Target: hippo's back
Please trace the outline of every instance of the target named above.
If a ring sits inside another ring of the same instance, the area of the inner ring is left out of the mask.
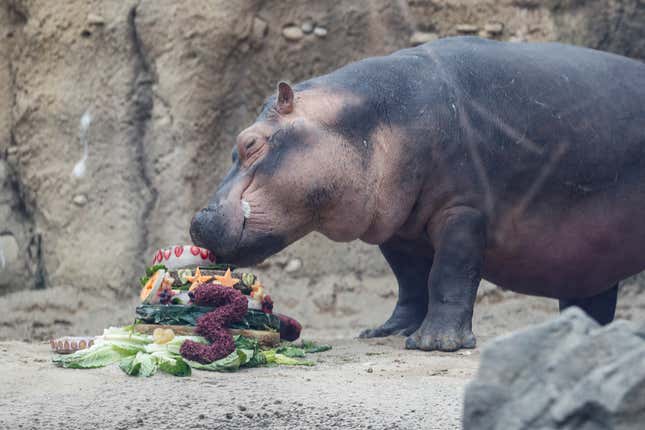
[[[544,176],[540,189],[545,197],[572,199],[572,189],[595,189],[616,181],[616,175],[645,183],[645,64],[628,58],[595,50],[554,43],[515,43],[488,41],[476,38],[465,37],[444,39],[422,46],[433,60],[437,71],[452,89],[448,104],[453,111],[454,121],[447,125],[456,145],[472,144],[478,151],[489,177],[500,189],[525,194],[540,174]]]

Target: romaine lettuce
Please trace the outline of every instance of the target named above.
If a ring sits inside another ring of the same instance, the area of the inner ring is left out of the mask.
[[[138,352],[136,355],[127,357],[120,361],[119,366],[126,374],[133,376],[141,376],[148,377],[154,375],[158,367],[157,360],[153,359],[153,356],[144,352]]]
[[[289,365],[297,365],[312,366],[316,364],[310,361],[304,360],[298,360],[279,353],[277,353],[275,349],[271,350],[263,351],[262,353],[265,357],[268,364]]]
[[[240,366],[242,359],[241,355],[240,355],[237,350],[227,356],[221,359],[208,364],[202,364],[197,362],[186,360],[187,364],[192,368],[196,369],[214,371],[221,371],[232,372],[238,370]]]
[[[94,368],[103,367],[114,363],[129,355],[121,350],[112,347],[114,346],[107,344],[101,345],[94,345],[90,348],[77,351],[73,354],[56,356],[52,361],[57,365],[67,368]]]

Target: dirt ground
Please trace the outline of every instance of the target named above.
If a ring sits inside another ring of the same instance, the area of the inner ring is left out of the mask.
[[[0,299],[1,308],[14,310],[0,315],[0,337],[24,339],[0,341],[0,384],[3,394],[0,398],[0,429],[101,429],[160,428],[272,429],[347,428],[395,429],[399,428],[460,429],[464,387],[477,371],[481,347],[494,337],[546,319],[557,311],[556,301],[517,295],[486,284],[481,287],[474,318],[474,325],[479,345],[476,349],[451,353],[406,351],[402,337],[358,341],[355,336],[362,329],[379,323],[387,316],[395,301],[390,277],[353,283],[351,279],[324,278],[299,293],[308,301],[298,302],[295,298],[299,282],[289,282],[273,290],[284,312],[298,317],[304,324],[303,338],[332,343],[333,351],[311,355],[318,365],[310,368],[281,367],[248,369],[232,374],[195,371],[189,379],[159,375],[146,379],[129,377],[115,366],[93,370],[60,369],[51,364],[48,344],[44,340],[48,335],[97,333],[111,321],[116,325],[130,320],[135,302],[124,301],[118,308],[106,301],[103,307],[94,304],[94,311],[73,312],[75,308],[87,306],[91,301],[87,292],[58,289],[47,290],[41,306],[35,307],[29,296],[11,295]],[[645,298],[637,286],[626,286],[622,290],[618,316],[624,318],[645,320]],[[327,299],[316,296],[316,288],[335,291]],[[320,311],[309,313],[308,305]]]
[[[228,374],[195,371],[191,378],[175,378],[160,374],[148,379],[130,378],[115,366],[93,370],[56,369],[51,362],[47,342],[0,341],[0,385],[3,389],[0,405],[0,428],[14,429],[69,428],[105,428],[109,429],[154,428],[171,429],[184,427],[233,429],[244,428],[373,428],[416,428],[445,429],[460,428],[461,404],[465,385],[475,374],[479,359],[479,349],[450,353],[405,351],[402,337],[368,340],[354,339],[359,330],[379,322],[375,312],[365,312],[362,323],[343,326],[332,317],[318,318],[305,324],[304,338],[332,343],[332,351],[309,356],[318,363],[312,368],[279,367],[250,369]],[[476,331],[482,345],[494,336],[542,320],[555,311],[555,303],[548,300],[518,296],[485,287],[476,312]],[[384,302],[391,306],[392,298]]]

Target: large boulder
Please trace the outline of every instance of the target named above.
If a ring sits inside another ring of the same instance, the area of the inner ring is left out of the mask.
[[[572,308],[553,320],[497,339],[484,347],[477,377],[466,388],[464,407],[464,429],[486,430],[491,429],[583,429],[587,430],[626,429],[642,429],[645,421],[645,326],[620,320],[602,328],[578,308]]]

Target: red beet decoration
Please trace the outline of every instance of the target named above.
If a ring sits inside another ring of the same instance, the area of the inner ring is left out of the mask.
[[[181,355],[186,359],[204,364],[207,364],[227,356],[235,350],[235,345],[232,337],[226,328],[230,324],[242,320],[247,312],[248,300],[236,289],[209,283],[199,285],[193,292],[193,303],[200,306],[211,306],[217,308],[197,319],[196,332],[206,338],[212,344],[206,345],[188,340],[183,343],[180,349]]]
[[[275,314],[280,320],[280,338],[289,341],[294,341],[299,338],[302,327],[298,321],[290,317],[280,314]]]
[[[265,296],[261,303],[262,309],[261,307],[262,312],[269,314],[272,314],[274,304],[270,296],[269,295],[265,295]]]

